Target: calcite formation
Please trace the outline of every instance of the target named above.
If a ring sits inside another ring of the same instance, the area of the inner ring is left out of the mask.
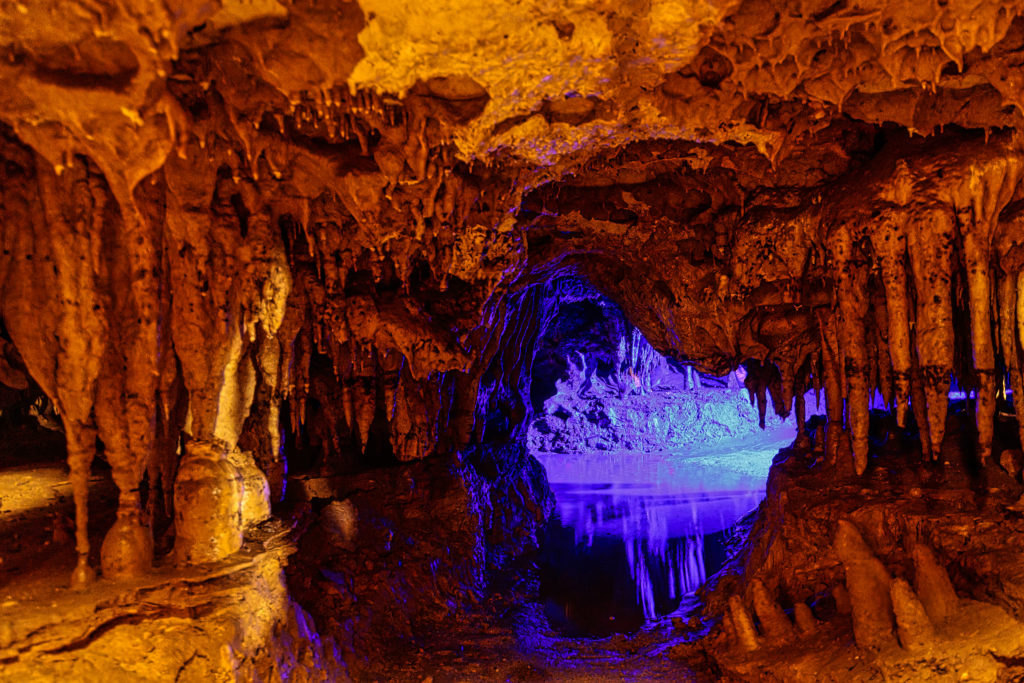
[[[768,394],[779,415],[798,414],[801,444],[810,445],[803,394],[812,388],[824,394],[828,422],[815,430],[827,466],[870,472],[870,399],[877,391],[900,424],[916,424],[922,458],[942,459],[952,384],[974,395],[976,459],[992,461],[997,406],[1009,389],[1024,393],[1024,120],[1024,5],[1013,2],[864,2],[658,0],[621,3],[448,0],[441,2],[270,0],[245,1],[17,0],[0,6],[0,400],[10,407],[45,397],[61,419],[76,504],[77,586],[87,586],[95,574],[88,531],[88,473],[98,453],[110,465],[120,507],[100,552],[102,575],[120,580],[144,576],[153,562],[153,528],[170,527],[180,564],[224,560],[286,493],[288,467],[347,473],[523,439],[532,408],[528,389],[539,332],[554,312],[555,279],[572,275],[615,301],[658,351],[719,376],[745,363],[748,385],[763,414]],[[908,623],[924,624],[905,584],[878,592],[871,586],[850,585],[856,625],[863,595],[897,604]],[[733,628],[750,649],[759,638],[743,605],[730,605]],[[841,530],[835,549],[853,567],[867,562],[853,534]],[[788,629],[760,588],[757,615],[779,633]],[[919,598],[932,620],[950,592]],[[1024,436],[1024,402],[1014,404]]]

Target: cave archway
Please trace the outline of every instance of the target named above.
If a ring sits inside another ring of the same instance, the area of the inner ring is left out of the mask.
[[[513,344],[526,355],[519,362],[519,406],[508,414],[498,409],[490,417],[504,430],[484,429],[485,443],[499,432],[526,444],[527,452],[543,466],[556,503],[540,548],[541,592],[549,624],[569,636],[599,636],[632,631],[689,611],[696,605],[695,591],[722,566],[742,520],[764,499],[768,470],[775,455],[798,437],[795,421],[777,416],[768,396],[759,415],[754,392],[743,385],[747,373],[742,365],[722,377],[700,373],[694,365],[666,357],[654,349],[618,306],[577,273],[569,272],[534,287],[536,317],[528,344]],[[509,431],[512,413],[521,417],[521,423]]]

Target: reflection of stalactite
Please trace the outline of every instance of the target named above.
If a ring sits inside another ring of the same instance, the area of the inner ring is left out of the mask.
[[[652,620],[664,613],[658,609],[658,598],[666,599],[674,606],[679,599],[692,595],[707,579],[704,555],[704,539],[708,527],[723,529],[727,537],[733,522],[749,508],[755,506],[760,496],[739,497],[733,501],[736,518],[722,519],[713,514],[711,519],[702,518],[701,499],[681,494],[666,497],[619,494],[590,497],[585,493],[580,493],[578,487],[557,502],[562,523],[573,527],[575,544],[590,548],[598,536],[611,536],[621,540],[636,601],[646,619]],[[614,473],[605,473],[597,478],[614,480]],[[685,527],[680,535],[670,529],[681,524]],[[677,509],[681,504],[686,510]]]

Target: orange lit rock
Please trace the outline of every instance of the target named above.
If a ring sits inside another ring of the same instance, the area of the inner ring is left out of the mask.
[[[100,553],[102,574],[106,578],[114,580],[136,578],[151,570],[153,562],[153,543],[151,530],[142,524],[139,518],[139,510],[132,511],[126,510],[119,510],[117,519],[104,538]]]
[[[891,578],[884,566],[872,552],[853,523],[847,520],[839,520],[834,543],[836,553],[844,564],[847,588],[849,592],[852,609],[854,633],[858,645],[865,648],[874,649],[884,648],[894,643],[892,608],[890,593]]]
[[[244,478],[229,460],[223,443],[193,440],[187,443],[185,454],[180,463],[174,489],[175,521],[175,560],[182,565],[214,562],[235,553],[242,546],[243,526]]]
[[[890,593],[897,626],[897,633],[901,646],[909,650],[919,649],[929,646],[933,641],[935,636],[934,627],[923,606],[906,580],[898,578],[893,580],[890,587]]]
[[[227,453],[227,462],[236,469],[241,478],[243,490],[241,504],[241,516],[243,528],[265,521],[271,515],[270,494],[267,478],[256,465],[252,452],[235,450]]]
[[[239,549],[244,528],[265,528],[296,464],[325,477],[449,456],[486,443],[516,443],[528,414],[532,347],[548,315],[543,287],[571,273],[613,300],[659,352],[720,377],[743,364],[757,409],[808,417],[802,391],[824,388],[825,403],[813,437],[829,485],[873,492],[900,480],[892,495],[920,501],[952,480],[914,467],[922,457],[960,474],[959,455],[976,466],[978,520],[995,496],[1009,534],[1017,511],[996,493],[1017,490],[1021,464],[1007,455],[1008,478],[987,464],[992,452],[1016,453],[1008,395],[1024,396],[1024,79],[1020,78],[1024,9],[1020,2],[929,3],[664,0],[607,5],[551,0],[434,3],[237,0],[168,3],[23,0],[0,7],[0,407],[13,412],[43,397],[63,431],[75,510],[74,585],[89,587],[96,542],[104,577],[122,580],[152,574],[153,553],[175,536],[174,560],[186,566],[223,559]],[[875,650],[893,643],[891,609],[911,624],[916,606],[897,577],[914,564],[914,591],[938,631],[963,608],[941,558],[962,560],[960,547],[870,550],[852,523],[840,520],[831,554],[832,527],[817,530],[818,553],[804,553],[842,613],[851,609],[858,642]],[[723,609],[745,650],[789,637],[771,590],[792,599],[782,571],[726,593],[751,597],[763,634],[738,598]],[[119,505],[92,518],[114,526],[90,533],[90,479],[95,467],[111,474]],[[973,431],[963,429],[948,397],[953,381],[973,399]],[[1024,400],[1014,400],[1017,435],[1024,435]],[[777,544],[762,555],[784,568],[787,556]],[[962,454],[953,438],[970,432],[974,448]],[[982,656],[968,667],[987,675],[995,665]],[[916,537],[891,518],[890,537]],[[869,411],[877,394],[894,419]],[[810,445],[802,423],[795,450]],[[979,531],[964,520],[955,538]],[[878,465],[898,450],[900,464]]]

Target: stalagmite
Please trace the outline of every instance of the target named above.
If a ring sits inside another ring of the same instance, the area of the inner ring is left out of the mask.
[[[915,570],[914,585],[916,593],[932,621],[936,623],[942,622],[957,611],[960,603],[945,568],[939,563],[933,551],[923,543],[917,543],[912,550]]]
[[[244,479],[227,459],[227,444],[198,440],[187,443],[186,457],[182,458],[174,488],[175,532],[174,552],[176,561],[181,565],[198,564],[220,560],[242,548]]]
[[[752,619],[739,597],[734,595],[728,601],[729,612],[731,620],[740,644],[746,651],[753,651],[759,648],[760,641]]]
[[[852,607],[850,595],[845,585],[841,583],[835,585],[832,590],[832,594],[835,601],[837,611],[841,614],[850,614],[852,611]]]
[[[794,616],[796,624],[801,633],[805,635],[812,634],[818,630],[819,624],[808,605],[801,601],[797,601],[794,607]]]
[[[113,478],[119,490],[119,499],[116,521],[105,537],[101,549],[101,565],[103,576],[110,579],[124,579],[138,577],[151,569],[153,560],[153,543],[150,529],[142,524],[142,513],[138,489],[138,471],[130,451],[123,422],[114,418],[105,407],[117,404],[101,385],[98,398],[104,404],[97,407],[97,419],[100,424],[100,437],[104,443],[106,457],[111,466]],[[116,386],[115,382],[108,378],[106,386]]]
[[[870,649],[884,648],[894,644],[894,639],[890,590],[891,577],[883,565],[869,548],[852,522],[842,519],[838,521],[834,544],[835,550],[845,569],[846,583],[852,607],[854,635],[859,646]]]
[[[795,635],[793,625],[780,607],[768,593],[767,589],[761,581],[756,580],[751,583],[751,591],[754,609],[760,622],[762,631],[768,640],[777,643],[788,641]]]
[[[95,429],[90,426],[81,425],[65,420],[65,431],[67,446],[69,473],[75,505],[75,540],[77,555],[77,562],[71,577],[71,586],[81,588],[95,579],[95,571],[89,563],[90,544],[88,537],[88,500],[90,469],[95,453]]]
[[[890,592],[893,608],[897,624],[897,634],[902,647],[909,650],[921,649],[933,643],[935,635],[934,627],[925,609],[906,580],[901,578],[896,578],[891,583]]]

